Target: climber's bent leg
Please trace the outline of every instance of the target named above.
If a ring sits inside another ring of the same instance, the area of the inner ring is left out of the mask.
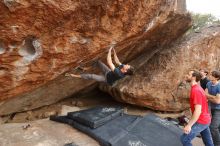
[[[105,76],[109,71],[110,73],[111,69],[109,67],[99,60],[97,62],[98,66],[102,71]]]

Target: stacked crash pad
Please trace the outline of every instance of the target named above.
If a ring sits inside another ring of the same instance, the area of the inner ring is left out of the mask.
[[[95,139],[103,146],[163,146],[181,146],[180,137],[182,133],[180,129],[175,125],[173,123],[159,117],[153,114],[148,115],[143,117],[139,116],[124,114],[123,112],[123,108],[119,107],[103,107],[99,106],[101,107],[97,107],[85,110],[75,112],[71,112],[64,116],[51,116],[50,119],[55,121],[68,124],[77,129],[85,133]]]
[[[83,124],[91,128],[95,128],[99,127],[109,121],[116,118],[117,117],[123,114],[123,108],[119,107],[95,107],[95,108],[84,110],[76,112],[69,112],[67,115],[68,118],[73,119],[73,120]]]

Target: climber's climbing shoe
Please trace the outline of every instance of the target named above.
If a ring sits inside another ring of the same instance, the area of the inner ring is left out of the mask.
[[[71,76],[70,73],[65,73],[66,78],[67,77]]]

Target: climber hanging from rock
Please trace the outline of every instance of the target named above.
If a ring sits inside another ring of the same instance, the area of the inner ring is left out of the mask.
[[[78,77],[76,78],[90,79],[95,80],[99,82],[104,82],[110,84],[108,85],[113,85],[114,82],[125,77],[127,75],[133,75],[134,71],[134,68],[131,66],[127,64],[122,64],[119,60],[116,53],[114,48],[112,47],[110,47],[110,48],[107,55],[107,62],[108,66],[104,64],[104,63],[99,60],[96,62],[98,66],[102,71],[103,74],[101,75],[93,74],[89,74],[85,73],[77,75],[78,74],[72,74],[66,73],[65,76]],[[113,65],[111,54],[112,56],[112,49],[114,53],[114,60],[118,67],[115,67],[114,63]]]

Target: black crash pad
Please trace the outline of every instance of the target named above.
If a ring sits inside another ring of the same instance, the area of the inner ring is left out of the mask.
[[[81,124],[71,119],[70,119],[66,116],[52,116],[51,115],[50,120],[54,121],[68,124],[81,131],[85,133],[90,136],[96,140],[103,146],[111,146],[111,142],[112,143],[119,137],[120,137],[124,136],[127,132],[126,133],[126,128],[130,126],[133,123],[140,118],[141,118],[140,116],[136,116],[124,114],[123,116],[120,116],[99,127],[94,129]]]
[[[180,137],[182,134],[182,130],[171,122],[170,122],[155,115],[151,114],[144,117],[131,126],[126,129],[128,133],[110,145],[114,146],[128,146],[132,145],[145,146],[182,146],[181,142],[180,141]]]
[[[148,115],[143,117],[131,115],[124,114],[111,120],[107,120],[100,126],[94,129],[85,125],[80,123],[81,121],[74,119],[70,119],[70,116],[51,116],[50,119],[55,121],[68,124],[81,131],[87,134],[97,140],[101,145],[106,146],[134,146],[132,145],[139,146],[182,146],[180,141],[180,137],[182,133],[182,130],[174,124],[153,114]],[[90,117],[98,115],[103,115],[98,112],[88,112],[89,110],[86,111],[90,114]],[[98,116],[96,117],[105,119],[106,114],[102,116]],[[94,119],[90,118],[93,119],[89,122],[94,122]],[[86,114],[82,115],[85,116]]]
[[[55,116],[51,117],[51,120],[57,121],[59,122],[66,123],[87,134],[97,140],[101,145],[106,146],[128,146],[132,145],[143,146],[162,146],[160,145],[169,146],[182,146],[180,141],[180,137],[182,133],[181,129],[179,128],[171,122],[160,118],[154,115],[148,115],[144,117],[135,116],[124,114],[125,115],[115,118],[117,119],[112,120],[105,124],[95,129],[90,128],[70,119],[66,116],[59,116],[55,117]]]
[[[73,120],[78,122],[83,125],[88,126],[91,128],[96,128],[115,118],[123,114],[123,108],[121,107],[108,107],[100,106],[98,107],[92,108],[84,110],[74,112],[70,112],[66,115],[71,119],[73,119]]]

